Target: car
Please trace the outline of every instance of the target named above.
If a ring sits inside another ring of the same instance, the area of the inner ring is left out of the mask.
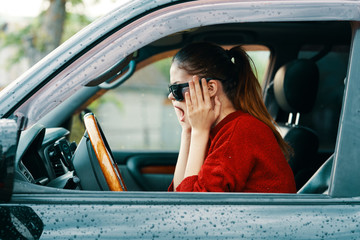
[[[7,239],[243,239],[360,239],[360,233],[360,146],[360,112],[359,108],[360,84],[360,2],[334,0],[312,1],[303,0],[253,1],[213,0],[187,1],[159,0],[134,0],[126,3],[91,24],[60,46],[0,92],[0,171],[1,211],[0,238]],[[213,42],[227,48],[241,44],[253,61],[263,90],[264,101],[285,140],[293,147],[294,153],[289,162],[294,174],[298,190],[297,194],[241,193],[192,193],[166,192],[171,182],[178,152],[180,130],[170,102],[167,98],[171,58],[181,47],[193,42]]]

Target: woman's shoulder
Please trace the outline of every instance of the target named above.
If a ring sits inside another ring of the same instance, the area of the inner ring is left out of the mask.
[[[272,133],[271,129],[267,125],[250,114],[241,111],[237,111],[230,114],[219,123],[212,132],[213,138],[215,135],[222,136],[226,135],[229,138],[243,136],[249,136],[254,135],[256,136],[260,134]]]
[[[253,141],[258,142],[267,141],[274,138],[274,135],[270,127],[260,120],[248,113],[242,113],[238,117],[234,119],[233,124],[229,125],[227,131],[231,133],[230,141],[234,141],[236,137],[236,139],[240,138],[244,138],[249,141]]]
[[[239,114],[238,115],[234,120],[233,124],[234,126],[234,130],[249,131],[255,131],[253,130],[259,131],[263,131],[270,128],[265,124],[265,123],[248,113],[243,113],[243,112]]]

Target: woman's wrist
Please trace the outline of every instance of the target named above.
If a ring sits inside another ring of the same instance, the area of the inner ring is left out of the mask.
[[[209,140],[209,131],[197,130],[192,129],[191,135],[190,139],[191,143],[190,149],[191,148],[197,152],[200,152],[205,151],[207,145]]]
[[[210,130],[211,129],[199,128],[192,128],[191,131],[191,135],[197,137],[207,138],[209,136]]]
[[[198,174],[203,164],[206,155],[206,151],[208,143],[209,135],[209,131],[208,131],[201,129],[192,129],[191,136],[191,143],[189,151],[188,161],[186,167],[184,175],[184,178],[195,175],[199,175]]]
[[[190,126],[182,126],[182,134],[187,134],[185,135],[189,134],[190,136],[192,129]]]

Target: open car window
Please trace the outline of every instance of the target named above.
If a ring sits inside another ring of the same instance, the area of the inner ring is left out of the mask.
[[[170,76],[169,74],[172,58],[174,51],[150,58],[155,60],[137,64],[137,71],[124,83],[120,87],[110,90],[87,106],[87,109],[91,111],[96,115],[100,122],[112,149],[129,151],[138,150],[178,151],[180,145],[181,129],[177,119],[171,102],[168,98],[168,88]],[[254,63],[253,69],[257,74],[260,83],[262,83],[266,73],[270,60],[270,51],[267,47],[258,45],[245,45],[243,46]],[[79,119],[78,112],[73,117],[73,123],[69,140],[79,142],[84,130]],[[226,49],[230,46],[224,46]]]

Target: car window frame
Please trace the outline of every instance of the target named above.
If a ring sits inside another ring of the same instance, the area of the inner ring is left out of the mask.
[[[360,57],[358,53],[360,49],[360,22],[352,22],[353,35],[348,66],[347,75],[344,81],[345,86],[343,100],[335,149],[334,160],[331,177],[330,178],[329,195],[333,197],[353,197],[360,196],[360,181],[353,181],[354,176],[358,176],[360,168],[360,161],[356,161],[356,156],[360,156],[360,149],[356,144],[359,140],[359,131],[355,131],[354,126],[359,130],[360,122],[359,114],[354,114],[354,109],[358,109],[360,83],[360,72],[357,67],[360,63]]]

